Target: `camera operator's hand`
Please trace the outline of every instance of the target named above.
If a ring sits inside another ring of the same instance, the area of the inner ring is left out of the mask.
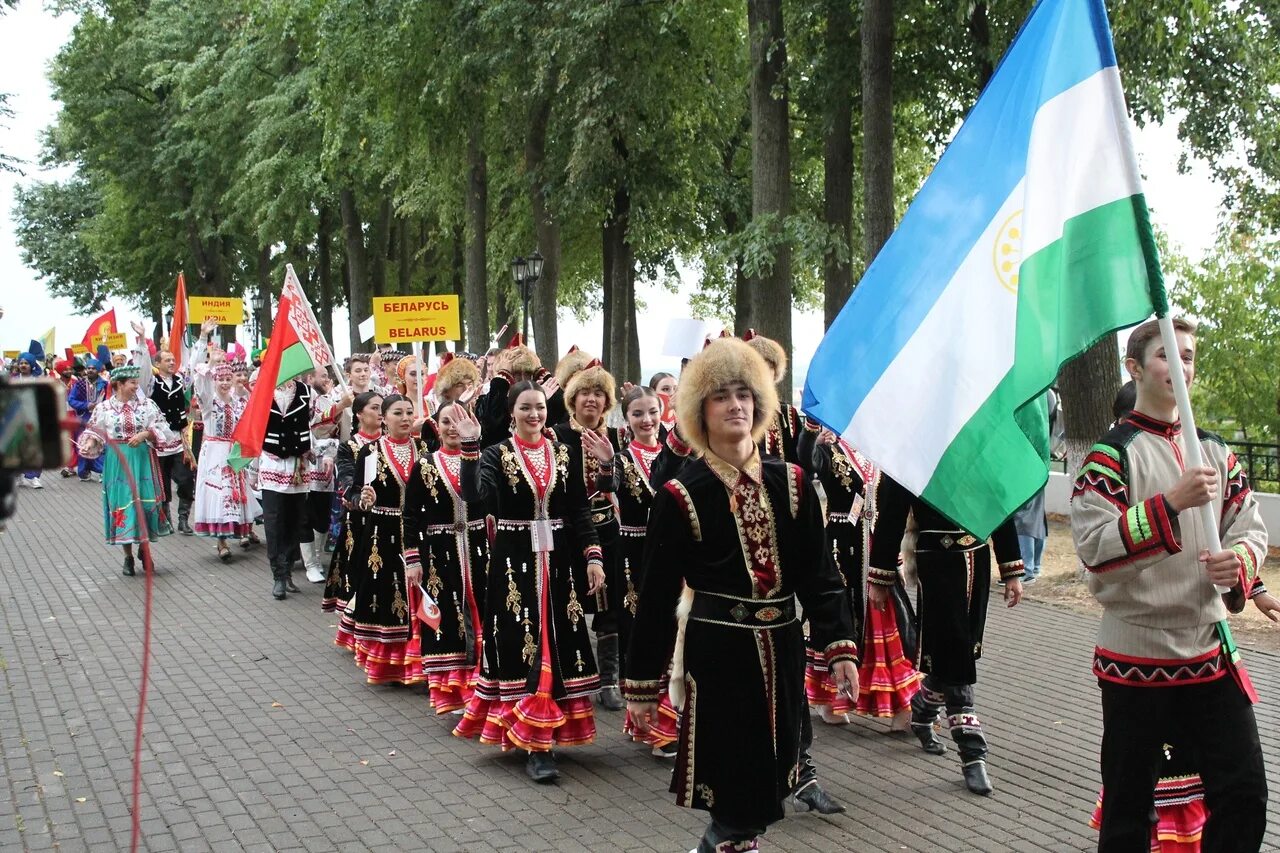
[[[129,438],[128,441],[129,446],[134,447],[139,446],[145,442],[150,433],[150,430],[141,430]]]

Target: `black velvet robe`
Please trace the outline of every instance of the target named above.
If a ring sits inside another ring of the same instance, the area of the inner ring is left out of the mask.
[[[857,658],[853,621],[844,587],[825,549],[820,505],[811,482],[799,467],[771,459],[748,462],[746,474],[711,456],[686,463],[654,496],[643,563],[645,575],[630,645],[624,693],[630,701],[656,701],[677,634],[676,608],[685,584],[694,592],[694,614],[688,619],[683,645],[685,704],[671,789],[680,805],[707,810],[728,823],[753,827],[783,818],[782,802],[797,781],[804,694],[804,640],[798,620],[763,628],[745,627],[727,616],[712,622],[698,616],[698,593],[715,593],[755,603],[749,609],[758,613],[767,601],[781,603],[797,594],[817,640],[832,661]],[[706,594],[706,603],[722,606],[726,599]]]

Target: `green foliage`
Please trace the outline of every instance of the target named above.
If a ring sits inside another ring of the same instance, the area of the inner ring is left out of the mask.
[[[1197,338],[1197,379],[1194,387],[1198,413],[1205,426],[1229,438],[1268,443],[1280,442],[1280,292],[1280,239],[1273,233],[1263,235],[1239,228],[1224,231],[1218,244],[1196,265],[1178,257],[1166,258],[1167,274],[1175,283],[1171,291],[1172,300],[1200,322]]]

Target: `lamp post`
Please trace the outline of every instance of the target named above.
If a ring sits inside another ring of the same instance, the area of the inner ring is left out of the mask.
[[[252,316],[253,350],[259,346],[260,340],[259,334],[260,330],[260,319],[264,304],[264,297],[261,288],[257,289],[251,298]]]
[[[519,288],[523,309],[523,338],[527,344],[529,337],[529,303],[533,287],[541,276],[544,259],[535,248],[528,258],[520,257],[514,258],[511,264],[513,279]]]

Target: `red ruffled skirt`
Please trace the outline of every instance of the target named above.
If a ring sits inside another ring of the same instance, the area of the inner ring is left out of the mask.
[[[446,714],[465,707],[473,695],[476,682],[476,670],[472,667],[464,667],[426,673],[430,704],[437,714]]]
[[[350,616],[345,613],[345,606],[340,612],[338,627],[334,641],[335,645],[355,654],[357,650],[357,641],[354,634],[354,622]]]
[[[845,714],[855,710],[858,714],[877,717],[892,717],[910,707],[911,699],[920,688],[924,676],[906,658],[897,626],[894,608],[887,606],[881,611],[868,607],[861,651],[861,662],[859,668],[859,693],[855,704],[839,692],[822,653],[806,650],[806,694],[810,705],[815,707],[826,706],[834,714]]]
[[[664,689],[658,708],[657,720],[650,727],[649,731],[642,735],[636,731],[629,710],[625,714],[623,732],[637,742],[646,744],[652,747],[666,747],[678,739],[680,714],[673,706],[668,692]]]
[[[1208,815],[1203,799],[1203,784],[1198,773],[1182,776],[1161,778],[1157,781],[1155,793],[1156,824],[1152,827],[1150,850],[1154,853],[1199,853],[1203,831]],[[1089,822],[1094,829],[1100,829],[1104,794],[1100,792]]]
[[[408,685],[422,683],[425,679],[420,654],[416,651],[420,643],[415,636],[407,640],[383,641],[355,640],[355,663],[365,670],[368,684],[398,683]]]
[[[549,751],[554,747],[566,747],[592,743],[596,732],[592,699],[588,696],[556,700],[541,692],[509,700],[495,699],[475,691],[467,703],[463,717],[453,731],[454,736],[479,739],[482,744],[498,746],[505,750]]]

